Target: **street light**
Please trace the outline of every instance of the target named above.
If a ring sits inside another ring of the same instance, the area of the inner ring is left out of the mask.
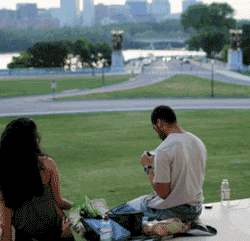
[[[102,64],[102,85],[104,85],[105,84],[104,79],[104,67],[105,59],[103,59],[101,60]]]
[[[94,76],[94,69],[93,65],[94,55],[92,53],[91,57],[92,61],[91,65],[92,69],[92,76]]]
[[[214,68],[213,70],[214,66],[214,60],[211,61],[212,65],[212,73],[211,88],[211,98],[215,97],[214,96]]]
[[[56,80],[54,78],[51,83],[51,90],[52,88],[54,98],[52,99],[55,99],[55,90],[57,86]]]

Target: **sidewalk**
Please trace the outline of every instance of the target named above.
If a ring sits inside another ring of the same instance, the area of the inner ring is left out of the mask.
[[[194,241],[192,240],[203,241],[213,241],[217,240],[217,241],[221,240],[231,241],[250,240],[250,218],[249,220],[250,214],[250,198],[245,199],[235,200],[230,201],[230,205],[231,205],[228,209],[222,206],[220,202],[212,203],[212,209],[206,209],[204,203],[202,206],[202,213],[198,220],[199,221],[206,225],[208,225],[217,229],[217,234],[214,236],[206,236],[202,237],[202,236],[197,237],[175,238],[175,240],[187,240]]]
[[[250,76],[243,75],[239,73],[232,71],[228,70],[227,68],[227,64],[219,61],[215,60],[214,67],[213,65],[214,73],[218,73],[228,77],[234,78],[245,81],[250,81]],[[193,65],[198,66],[204,68],[208,70],[212,71],[212,65],[211,61],[208,63],[204,62],[199,62],[192,60],[190,61]]]
[[[194,65],[198,67],[198,66],[208,70],[212,71],[212,64],[210,59],[208,63],[204,60],[201,62],[196,61],[192,59],[190,59],[190,62]],[[213,67],[214,71],[228,71],[227,66],[227,64],[217,60],[214,60],[214,64]]]
[[[49,101],[54,98],[69,97],[80,95],[85,95],[95,93],[99,93],[110,92],[128,89],[133,89],[142,86],[150,85],[150,84],[158,82],[165,80],[165,78],[161,76],[157,76],[153,79],[149,76],[139,74],[138,76],[134,78],[130,78],[129,80],[124,82],[111,85],[102,86],[102,87],[90,89],[79,89],[67,90],[62,92],[58,92],[54,95],[53,93],[49,94],[44,94],[31,96],[27,96],[8,98],[0,99],[0,103],[22,102],[28,102],[45,101],[49,100]]]
[[[88,73],[74,72],[70,72],[61,74],[56,73],[44,74],[39,75],[39,78],[44,79],[44,78],[48,79],[65,78],[72,78],[87,77],[92,76],[92,72]],[[125,67],[125,71],[123,72],[104,72],[105,77],[106,76],[121,75],[125,75],[133,73],[136,74],[140,73],[140,69],[134,70],[131,66],[127,65]],[[23,79],[30,79],[37,78],[37,75],[0,75],[0,79]],[[102,76],[102,72],[98,73],[94,73],[94,76]]]
[[[210,203],[213,207],[210,209],[205,208],[207,204],[202,204],[202,212],[200,216],[196,221],[197,224],[201,224],[211,226],[217,230],[217,234],[213,236],[200,236],[178,237],[173,239],[177,241],[186,240],[195,241],[193,240],[202,241],[217,241],[221,240],[231,241],[250,240],[250,223],[249,219],[250,213],[250,198],[245,199],[233,200],[229,201],[229,206],[222,206],[220,202]],[[98,200],[93,200],[96,204],[95,208],[105,213],[108,209],[105,199],[100,199]],[[160,240],[170,240],[166,237]],[[134,240],[139,240],[137,239],[131,239]]]

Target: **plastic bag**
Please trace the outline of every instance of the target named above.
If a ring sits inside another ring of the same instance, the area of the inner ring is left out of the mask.
[[[69,213],[69,217],[70,223],[74,231],[76,231],[79,235],[83,237],[85,230],[85,229],[82,223],[81,222],[81,218],[85,218],[102,219],[102,215],[101,214],[98,210],[94,209],[90,201],[86,195],[85,198],[81,200],[74,202],[71,209]]]
[[[169,219],[161,221],[154,220],[154,221],[147,222],[143,222],[143,230],[145,234],[149,235],[153,235],[162,236],[162,237],[178,233],[187,231],[190,229],[191,223],[184,224],[180,219],[176,218],[171,218],[173,219]]]

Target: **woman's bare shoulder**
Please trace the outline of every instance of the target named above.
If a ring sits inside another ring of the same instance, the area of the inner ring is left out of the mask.
[[[48,172],[51,172],[51,169],[52,171],[55,165],[54,159],[50,156],[46,156],[48,155],[44,156],[39,156],[40,164],[40,169]]]
[[[46,166],[50,164],[54,161],[52,157],[47,155],[43,155],[45,156],[40,156],[38,157],[42,164],[44,164]]]

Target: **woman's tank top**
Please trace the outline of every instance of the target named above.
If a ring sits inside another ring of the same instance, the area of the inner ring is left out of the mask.
[[[16,238],[24,241],[28,237],[33,237],[39,240],[47,239],[51,237],[53,241],[60,238],[62,231],[62,217],[58,213],[58,207],[55,203],[52,193],[51,186],[51,175],[48,184],[43,184],[44,188],[44,195],[41,197],[35,197],[30,201],[26,202],[22,207],[17,210],[13,210],[12,223],[16,230]],[[41,168],[41,173],[45,171],[45,167],[42,163]]]

